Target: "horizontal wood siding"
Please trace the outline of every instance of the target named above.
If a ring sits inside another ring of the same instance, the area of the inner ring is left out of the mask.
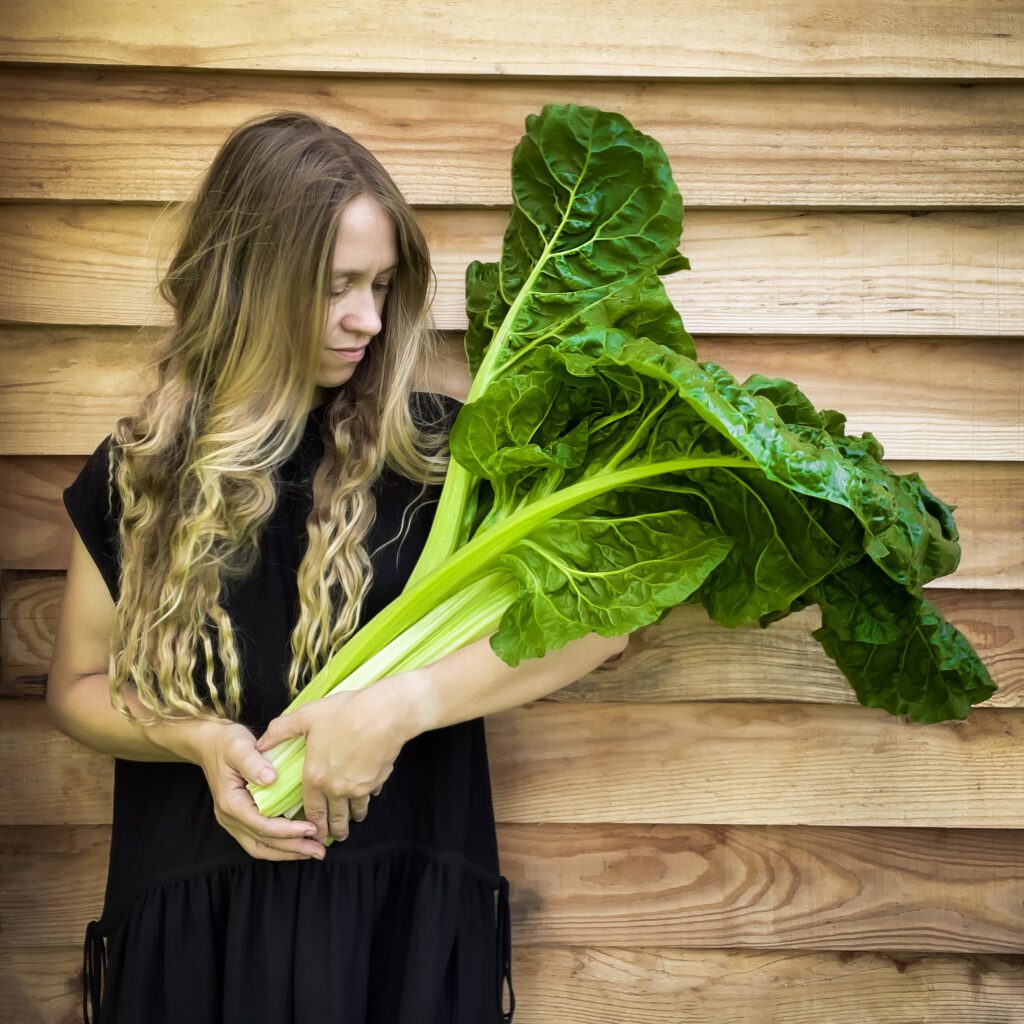
[[[112,761],[55,731],[43,701],[72,533],[59,495],[97,444],[152,386],[142,367],[169,315],[155,292],[181,210],[226,134],[250,116],[279,108],[321,114],[371,148],[414,206],[430,245],[439,284],[433,318],[461,360],[465,265],[498,256],[511,198],[508,164],[527,115],[567,100],[620,111],[665,146],[687,206],[682,246],[693,268],[664,280],[702,359],[798,382],[817,405],[844,411],[852,431],[876,434],[894,471],[918,473],[956,512],[964,555],[956,572],[928,587],[928,596],[975,644],[1000,688],[964,721],[921,726],[857,705],[852,689],[812,638],[815,609],[771,626],[724,630],[690,607],[636,633],[625,655],[548,698],[486,720],[502,868],[510,879],[517,1024],[966,1024],[1020,1024],[1024,1019],[1024,293],[1023,7],[1004,2],[668,3],[401,4],[167,4],[47,0],[6,6],[0,31],[0,768],[0,1016],[17,1024],[79,1020],[82,931],[101,907],[109,844]]]
[[[448,0],[439,8],[393,0],[378,0],[355,18],[349,5],[330,1],[317,5],[240,3],[229,7],[207,0],[186,7],[159,5],[143,0],[98,4],[88,0],[41,0],[11,7],[0,32],[0,60],[72,64],[315,71],[398,75],[539,76],[641,77],[658,84],[663,79],[766,78],[1019,78],[1024,15],[1014,3],[953,0],[920,0],[908,5],[871,0],[833,0],[827,6],[805,0],[787,0],[763,6],[738,0],[682,4],[669,0],[582,5],[571,0],[521,0],[515,3]]]

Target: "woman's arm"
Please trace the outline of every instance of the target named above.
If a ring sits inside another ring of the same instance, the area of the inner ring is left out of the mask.
[[[270,783],[276,774],[270,762],[255,750],[255,738],[244,724],[197,718],[141,725],[125,717],[110,704],[108,673],[97,668],[108,663],[115,606],[97,567],[75,531],[45,698],[51,722],[58,730],[93,750],[126,760],[153,762],[189,762],[200,767],[210,788],[216,821],[253,857],[271,860],[293,860],[324,856],[323,847],[311,839],[316,827],[302,820],[268,819],[260,815],[245,783]],[[137,718],[151,719],[151,712],[141,704],[134,686],[128,685],[122,691],[126,704]]]
[[[539,699],[580,679],[605,661],[623,652],[629,643],[629,635],[610,638],[591,633],[539,658],[523,660],[512,668],[494,653],[488,636],[459,649],[423,668],[382,680],[385,685],[390,685],[400,705],[404,705],[407,717],[406,730],[410,736],[522,705]]]
[[[47,678],[46,699],[50,720],[58,730],[90,748],[115,757],[141,761],[190,761],[198,764],[199,744],[219,723],[200,720],[142,726],[131,721],[114,709],[110,701],[108,667],[115,607],[102,576],[77,531],[73,530],[65,587],[58,618],[53,655]],[[125,699],[133,714],[145,719],[152,715],[139,701],[133,686],[124,689]]]
[[[607,638],[593,632],[539,658],[522,661],[513,669],[491,651],[489,636],[457,650],[423,668],[397,673],[359,690],[334,693],[273,719],[257,743],[257,751],[266,752],[292,736],[303,735],[306,743],[302,779],[302,799],[305,816],[317,826],[317,839],[347,839],[350,816],[360,821],[366,815],[369,796],[378,791],[390,775],[403,744],[420,733],[527,703],[568,685],[625,649],[629,636]]]
[[[74,678],[59,685],[51,678],[47,691],[47,703],[50,720],[59,731],[90,748],[117,758],[139,761],[171,761],[200,763],[200,752],[207,735],[223,727],[222,722],[199,719],[177,722],[159,722],[146,727],[129,721],[110,704],[109,677],[105,672]],[[126,702],[136,716],[146,718],[152,717],[151,712],[140,703],[133,686],[126,686],[123,691]]]

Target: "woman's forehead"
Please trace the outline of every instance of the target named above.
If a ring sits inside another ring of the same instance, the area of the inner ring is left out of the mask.
[[[375,201],[363,195],[351,201],[342,212],[334,244],[333,272],[338,275],[376,274],[396,265],[398,261],[395,227],[390,215]]]

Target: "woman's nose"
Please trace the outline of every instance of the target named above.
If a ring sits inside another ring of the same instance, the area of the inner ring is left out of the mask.
[[[353,297],[351,306],[342,318],[342,326],[355,333],[373,336],[381,332],[382,326],[382,320],[377,311],[374,297],[372,293],[365,293]]]

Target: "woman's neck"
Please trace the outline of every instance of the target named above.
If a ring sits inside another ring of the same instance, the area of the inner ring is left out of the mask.
[[[314,394],[310,411],[325,405],[333,398],[338,389],[327,389],[318,385],[317,384]]]

